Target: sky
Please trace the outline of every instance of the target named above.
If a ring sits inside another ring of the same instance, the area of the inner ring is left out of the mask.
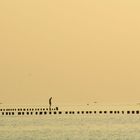
[[[5,103],[25,104],[30,103],[48,103],[49,97],[53,97],[53,103],[70,103],[74,104],[79,103],[83,104],[97,102],[113,103],[132,102],[140,102],[140,15],[140,0],[55,0],[5,0],[0,2],[0,102]]]

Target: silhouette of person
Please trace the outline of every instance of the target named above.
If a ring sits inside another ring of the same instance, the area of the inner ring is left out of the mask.
[[[50,98],[49,99],[49,109],[51,110],[52,101],[52,97]]]

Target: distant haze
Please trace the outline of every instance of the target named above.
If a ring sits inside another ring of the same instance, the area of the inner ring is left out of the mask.
[[[96,101],[99,102],[140,102],[140,0],[40,0],[4,0],[0,2],[0,102],[5,103],[48,103],[48,98],[52,96],[55,101],[53,102],[66,103],[92,103]]]

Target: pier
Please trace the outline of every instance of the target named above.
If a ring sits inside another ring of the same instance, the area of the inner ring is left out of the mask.
[[[0,116],[34,116],[38,116],[55,115],[114,115],[112,114],[117,115],[123,114],[132,115],[136,115],[140,114],[140,111],[139,106],[135,106],[121,107],[116,106],[114,107],[110,106],[104,107],[106,106],[91,106],[93,107],[89,107],[81,108],[83,107],[78,108],[74,107],[70,108],[64,107],[51,107],[53,108],[47,107],[27,107],[13,108],[1,107],[0,110]]]

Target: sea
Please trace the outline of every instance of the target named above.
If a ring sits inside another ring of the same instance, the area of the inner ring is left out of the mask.
[[[97,114],[99,115],[64,115],[32,116],[1,116],[0,119],[0,140],[140,140],[140,115],[132,114],[128,114],[130,115],[124,114],[120,115],[120,114],[113,115],[107,114],[103,115]]]

